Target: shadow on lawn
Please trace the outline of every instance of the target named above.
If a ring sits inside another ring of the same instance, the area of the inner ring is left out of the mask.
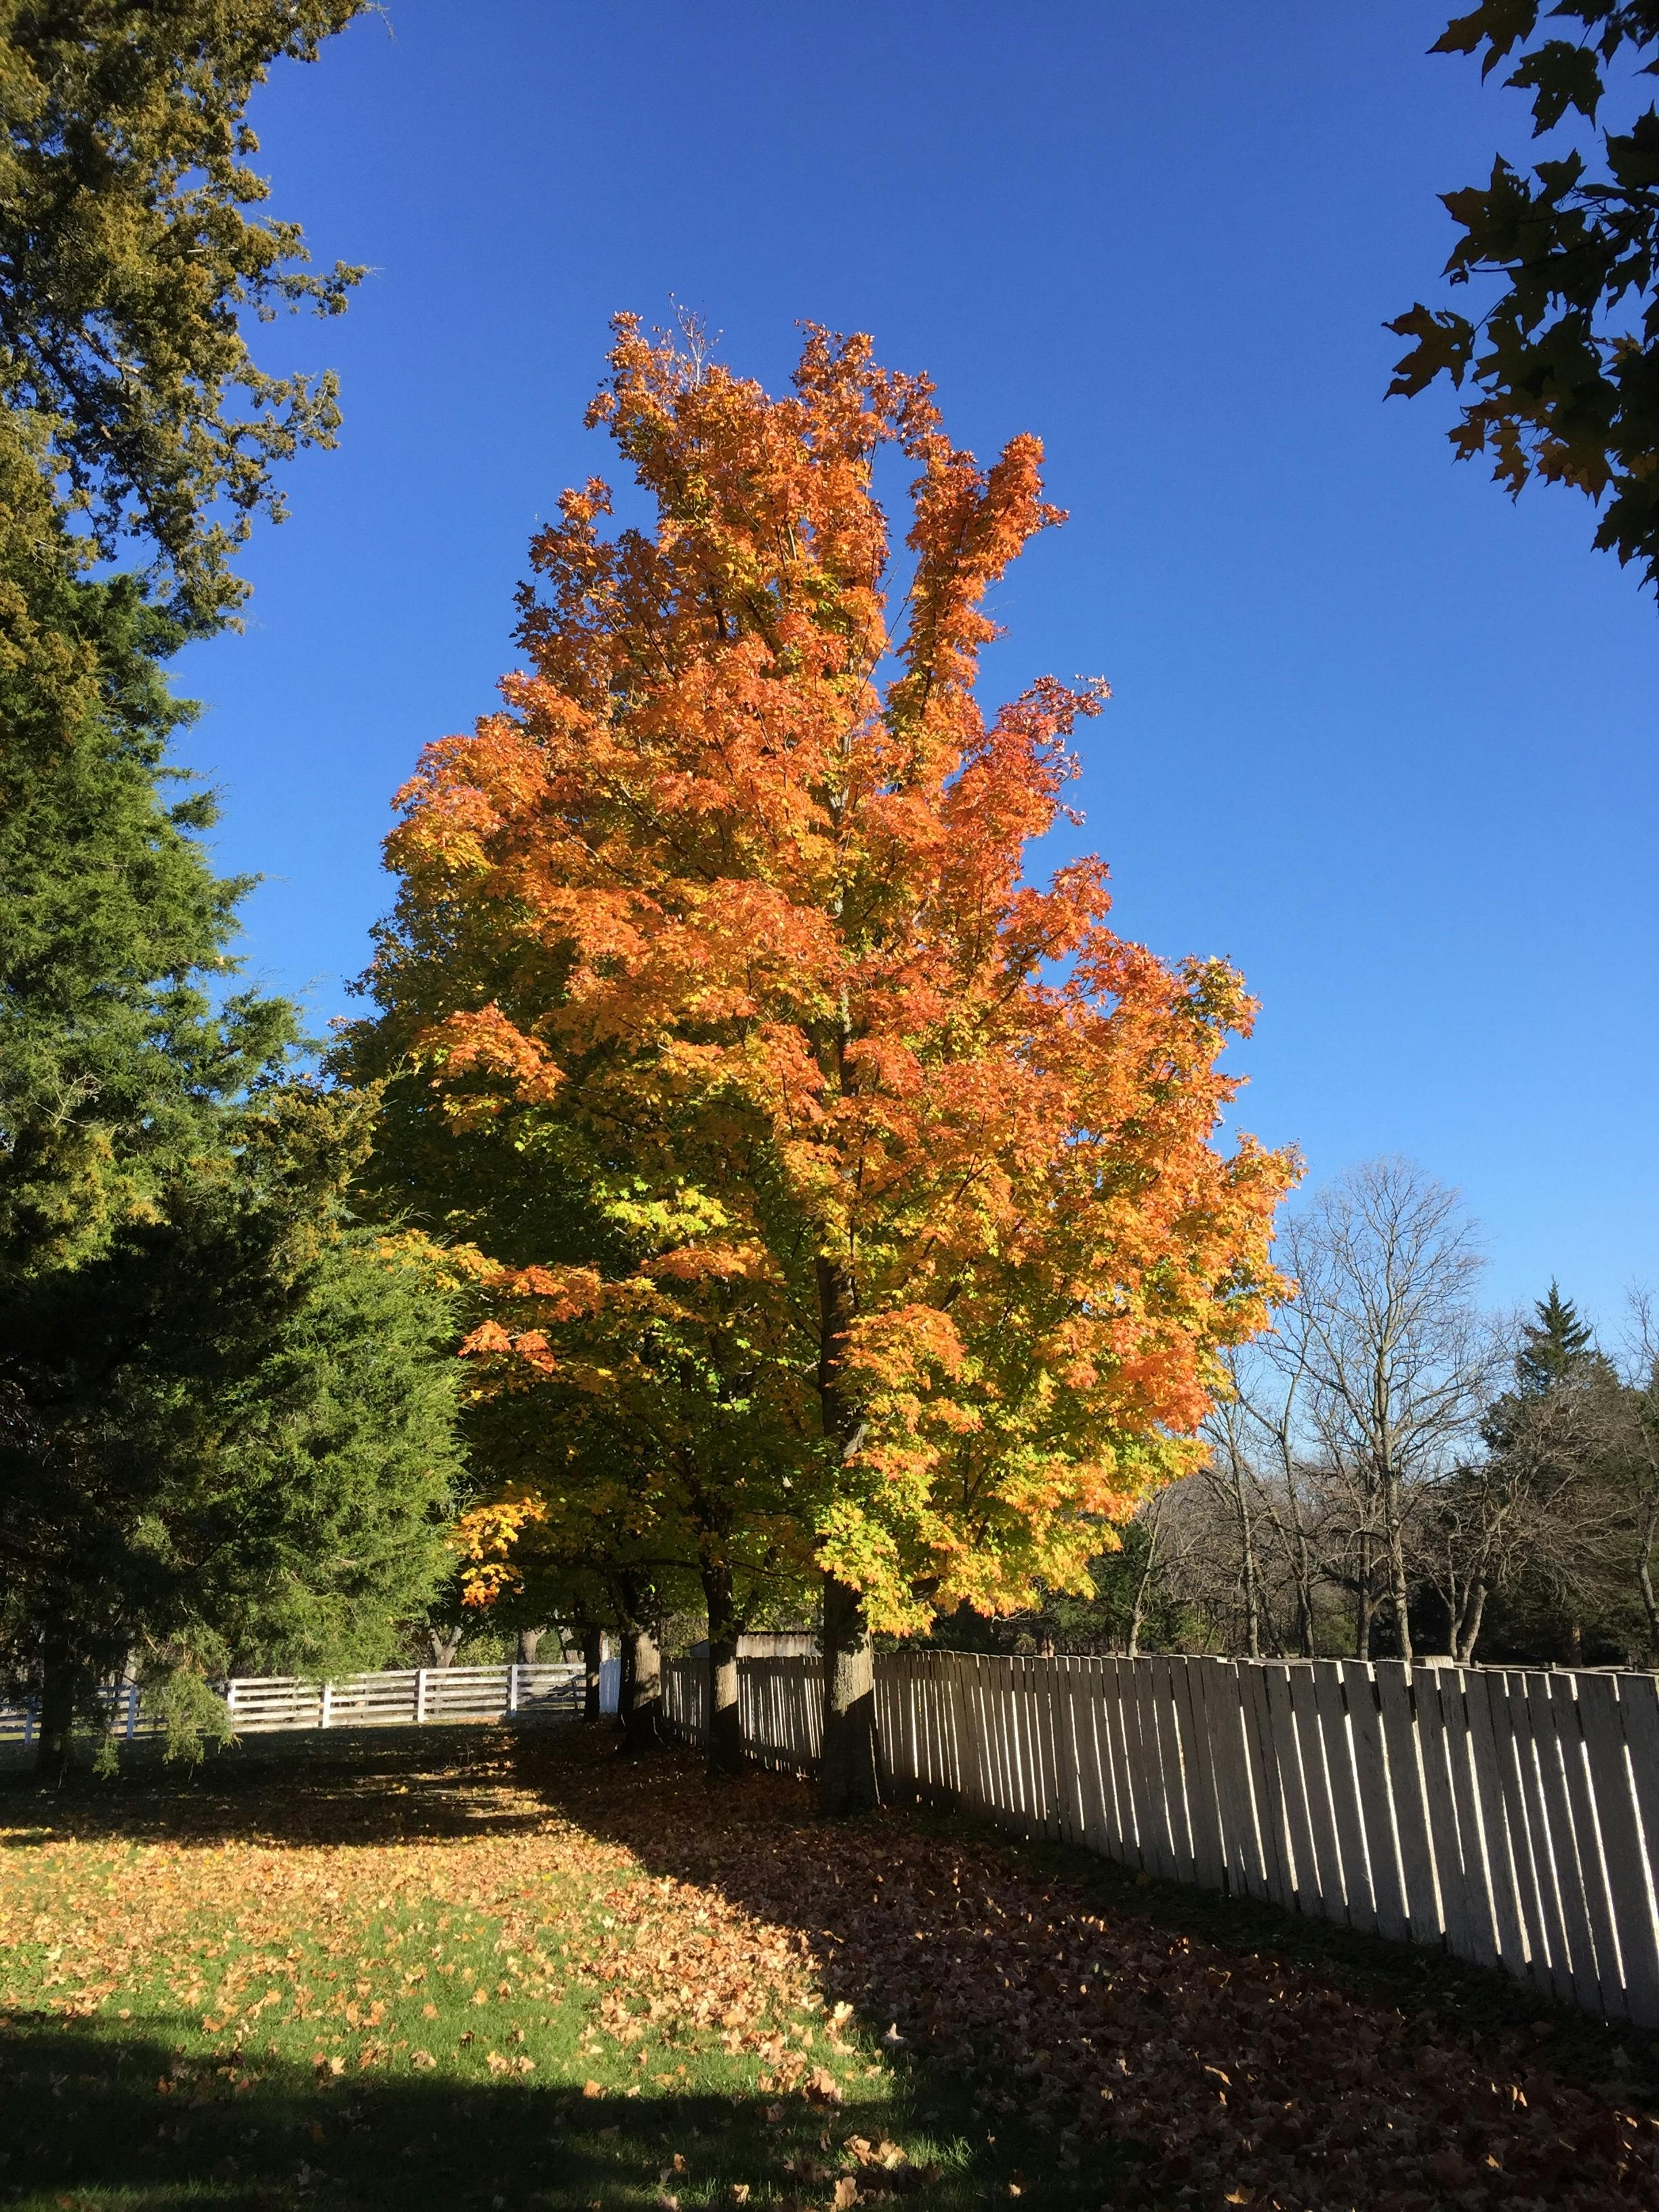
[[[465,1725],[248,1737],[196,1770],[166,1766],[151,1744],[124,1749],[119,1774],[106,1781],[79,1770],[63,1790],[43,1790],[27,1771],[0,1772],[0,1843],[26,1848],[62,1833],[184,1842],[269,1841],[287,1848],[359,1846],[520,1833],[542,1826],[545,1808],[527,1797],[504,1799],[501,1785],[514,1779],[514,1753],[531,1731]],[[568,1735],[575,1724],[541,1723],[535,1732]]]
[[[354,2075],[328,2084],[306,2069],[251,2054],[182,2057],[155,2032],[13,2018],[0,2021],[0,2200],[33,2208],[223,2208],[223,2212],[269,2212],[308,2205],[390,2212],[462,2212],[462,2207],[564,2212],[655,2206],[677,2195],[685,2206],[787,2203],[793,2183],[776,2184],[785,2158],[828,2163],[799,2115],[770,2126],[758,2101],[687,2095],[588,2101],[576,2087]],[[928,2202],[965,2205],[982,2200],[964,2173],[965,2195],[947,2182]],[[834,2183],[802,2178],[805,2202],[825,2203]]]
[[[831,1962],[826,1995],[854,2002],[866,2016],[902,2008],[902,1991],[883,1988],[883,1963],[894,1961],[902,1946],[869,1940],[884,1918],[918,1919],[947,1937],[957,1900],[936,1884],[925,1850],[890,1886],[872,1884],[866,1869],[882,1855],[881,1832],[890,1821],[895,1857],[912,1858],[899,1839],[932,1835],[952,1858],[963,1852],[998,1862],[1018,1879],[1041,1918],[1052,1899],[1058,1918],[1088,1913],[1244,1959],[1274,1960],[1282,1974],[1421,2025],[1425,2033],[1528,2070],[1544,2067],[1590,2090],[1659,2117],[1659,2034],[1594,2017],[1514,1980],[1443,1953],[1191,1885],[1152,1878],[1080,1847],[1022,1840],[963,1814],[907,1805],[841,1826],[818,1820],[810,1785],[757,1771],[711,1789],[692,1755],[680,1751],[632,1769],[598,1758],[574,1736],[523,1740],[514,1751],[518,1772],[555,1808],[595,1834],[629,1847],[651,1871],[718,1887],[736,1903],[763,1917],[804,1925],[799,1884],[790,1877],[791,1855],[811,1851],[818,1868],[807,1932]],[[1036,1978],[1063,2005],[1069,1993],[1038,1964]],[[664,1815],[675,1800],[692,1810],[684,1826]],[[720,1819],[696,1818],[698,1803],[719,1805]],[[844,1860],[845,1879],[821,1878]]]

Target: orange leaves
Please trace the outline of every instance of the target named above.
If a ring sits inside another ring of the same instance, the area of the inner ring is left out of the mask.
[[[390,1031],[416,1039],[449,1143],[507,1141],[518,1158],[555,1158],[580,1215],[538,1255],[522,1243],[533,1204],[464,1222],[477,1243],[543,1263],[498,1279],[491,1321],[468,1340],[485,1389],[581,1393],[613,1423],[606,1464],[632,1456],[654,1513],[671,1519],[736,1466],[790,1478],[767,1524],[793,1518],[897,1626],[961,1595],[1000,1604],[1036,1575],[1074,1580],[1100,1534],[1084,1520],[1186,1469],[1224,1346],[1262,1325],[1273,1208],[1294,1173],[1288,1158],[1214,1142],[1236,1084],[1217,1061],[1255,1010],[1224,963],[1168,963],[1110,930],[1104,864],[1075,859],[1045,887],[1031,879],[1031,846],[1060,819],[1077,728],[1100,711],[1106,687],[1043,679],[988,720],[974,696],[988,592],[1034,533],[1063,519],[1042,497],[1041,446],[1021,434],[988,466],[950,443],[927,381],[880,368],[868,339],[808,330],[792,391],[775,398],[714,359],[695,332],[680,346],[623,317],[596,407],[655,513],[653,525],[600,534],[611,495],[592,482],[537,538],[520,634],[528,665],[503,686],[507,709],[428,750],[388,851],[404,888],[374,979]],[[889,536],[872,468],[884,447],[913,463],[905,613],[888,603]],[[749,1475],[711,1514],[725,1546],[758,1495]]]

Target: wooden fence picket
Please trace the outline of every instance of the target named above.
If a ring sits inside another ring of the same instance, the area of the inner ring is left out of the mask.
[[[1581,1717],[1566,1678],[1530,1672],[1522,1675],[1522,1698],[1530,1729],[1559,1929],[1558,1988],[1565,1999],[1594,2011],[1610,2000],[1612,2017],[1626,2011],[1612,1919],[1605,1896],[1592,1897],[1602,1886],[1599,1865],[1592,1875],[1587,1866],[1579,1826],[1589,1811]],[[1623,1740],[1615,1713],[1613,1717],[1618,1753],[1622,1764]]]
[[[1346,1919],[1347,1905],[1331,1778],[1318,1705],[1317,1686],[1306,1666],[1288,1667],[1286,1689],[1294,1722],[1306,1808],[1312,1881],[1302,1886],[1305,1910],[1321,1911],[1324,1917],[1340,1922]]]
[[[1374,1670],[1400,1857],[1407,1933],[1417,1942],[1437,1941],[1443,1925],[1441,1899],[1436,1875],[1425,1777],[1424,1747],[1413,1722],[1413,1691],[1407,1668],[1401,1662],[1378,1662]]]

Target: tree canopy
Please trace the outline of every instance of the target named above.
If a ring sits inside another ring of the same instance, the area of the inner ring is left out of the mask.
[[[603,532],[611,495],[598,480],[562,497],[560,520],[537,538],[519,632],[530,666],[504,683],[506,710],[428,748],[388,849],[401,889],[371,980],[384,1025],[419,1064],[438,1113],[460,1132],[489,1126],[555,1180],[574,1174],[620,1254],[505,1264],[469,1350],[483,1376],[561,1366],[572,1332],[627,1334],[652,1310],[724,1346],[756,1393],[787,1403],[795,1510],[824,1580],[833,1724],[838,1648],[862,1650],[867,1719],[867,1623],[909,1630],[962,1600],[996,1608],[1044,1581],[1076,1587],[1109,1526],[1194,1459],[1222,1347],[1262,1324],[1271,1218],[1292,1165],[1243,1139],[1225,1156],[1211,1141],[1237,1084],[1215,1062],[1253,1011],[1237,975],[1218,959],[1168,965],[1108,929],[1104,866],[1080,859],[1042,888],[1024,878],[1030,845],[1060,817],[1073,728],[1103,695],[1046,679],[988,719],[975,697],[985,596],[1031,535],[1061,518],[1042,501],[1037,441],[1017,437],[988,469],[949,441],[926,380],[880,368],[867,340],[809,330],[791,394],[775,399],[690,344],[648,337],[625,316],[591,421],[605,423],[656,514],[654,528]],[[872,479],[884,447],[915,471],[901,577]]]
[[[331,444],[339,417],[332,374],[271,376],[256,364],[243,320],[304,304],[335,314],[363,271],[338,264],[324,275],[310,271],[300,226],[264,215],[267,185],[247,164],[258,144],[246,119],[250,96],[276,60],[313,61],[322,41],[364,10],[369,0],[104,0],[68,8],[0,0],[0,434],[28,450],[109,558],[131,534],[147,541],[170,612],[196,628],[216,625],[244,596],[228,562],[254,514],[282,514],[271,468],[304,443]]]
[[[1461,231],[1444,271],[1455,287],[1496,279],[1492,301],[1477,315],[1418,303],[1389,326],[1411,341],[1389,392],[1413,396],[1446,376],[1455,388],[1474,387],[1449,436],[1459,458],[1489,453],[1495,477],[1516,495],[1532,477],[1574,486],[1603,507],[1595,541],[1659,583],[1659,112],[1651,103],[1631,115],[1625,95],[1639,77],[1659,74],[1659,6],[1655,0],[1566,0],[1547,10],[1539,0],[1485,0],[1448,27],[1433,52],[1480,55],[1483,77],[1514,60],[1504,83],[1530,94],[1535,136],[1550,133],[1574,116],[1589,127],[1589,149],[1571,144],[1525,173],[1498,155],[1488,180],[1442,196]]]

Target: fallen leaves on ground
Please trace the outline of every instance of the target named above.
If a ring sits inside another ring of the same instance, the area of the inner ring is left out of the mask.
[[[1473,2212],[1609,2212],[1609,2207],[1659,2206],[1659,2121],[1526,2064],[1493,2057],[1284,1966],[1270,1954],[1222,1949],[1160,1930],[1150,1918],[1099,1911],[1085,1890],[1019,1870],[994,1844],[946,1839],[899,1814],[836,1827],[816,1822],[798,1784],[757,1775],[724,1796],[710,1795],[688,1760],[601,1771],[567,1742],[547,1746],[536,1766],[570,1814],[751,1916],[769,1948],[806,1936],[825,1996],[860,2008],[868,2026],[889,2020],[916,2056],[971,2075],[990,2111],[1052,2124],[1059,2166],[1082,2160],[1091,2142],[1112,2136],[1155,2151],[1158,2166],[1119,2180],[1117,2202],[1261,2207],[1264,2212],[1436,2212],[1450,2206]]]
[[[348,2074],[485,2080],[514,2100],[562,2090],[616,2154],[641,2094],[665,2112],[698,2081],[752,2112],[755,2161],[717,2189],[702,2156],[638,2172],[643,2203],[787,2205],[818,2212],[903,2200],[999,2201],[1295,2212],[1590,2212],[1659,2205],[1659,2126],[1586,2086],[1339,1990],[1263,1952],[1203,1944],[1013,1863],[993,1841],[942,1832],[902,1813],[826,1827],[797,1783],[760,1774],[711,1791],[694,1759],[673,1754],[629,1765],[605,1740],[574,1728],[517,1741],[483,1733],[411,1793],[414,1751],[323,1784],[64,1800],[0,1869],[0,2003],[65,2023],[179,2020],[218,2045],[214,2061],[179,2056],[155,2084],[162,2112],[240,2094],[265,2051],[299,2054],[325,2094]],[[948,2169],[888,2115],[896,2069],[918,2106],[939,2082],[981,2118],[985,2142],[961,2141]],[[320,2171],[293,2201],[333,2203]]]

